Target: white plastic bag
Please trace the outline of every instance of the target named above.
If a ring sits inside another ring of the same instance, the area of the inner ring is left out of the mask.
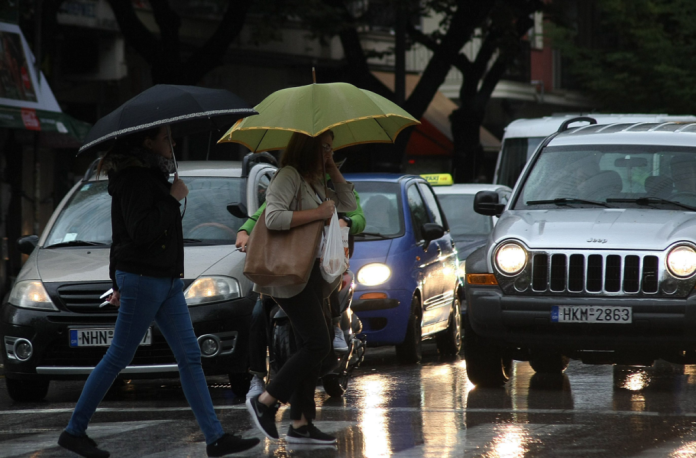
[[[321,268],[321,274],[325,281],[331,283],[348,268],[348,240],[349,228],[341,228],[338,221],[337,212],[333,213],[329,226],[324,229],[324,238],[320,264]]]

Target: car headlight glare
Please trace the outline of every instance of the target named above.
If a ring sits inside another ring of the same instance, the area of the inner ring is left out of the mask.
[[[689,277],[696,272],[696,251],[692,248],[688,246],[678,246],[670,251],[667,257],[667,265],[671,274],[677,277]]]
[[[495,261],[496,259],[496,264],[499,270],[505,274],[509,275],[513,275],[520,272],[526,264],[527,260],[527,253],[518,243],[506,243],[497,251]]]
[[[30,280],[17,282],[12,289],[8,302],[13,305],[22,308],[42,310],[57,311],[57,309],[48,295],[41,281],[37,280]]]
[[[368,286],[376,286],[384,283],[391,277],[391,270],[387,265],[380,263],[373,263],[363,266],[358,272],[357,279],[360,284]]]
[[[197,279],[185,290],[185,298],[187,305],[191,306],[228,300],[240,297],[240,287],[238,282],[235,278],[220,276],[205,276]]]

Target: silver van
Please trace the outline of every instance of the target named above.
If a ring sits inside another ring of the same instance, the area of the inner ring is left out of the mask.
[[[464,319],[464,350],[470,380],[479,385],[499,385],[508,380],[512,359],[528,361],[536,372],[561,374],[571,358],[594,364],[651,365],[657,358],[680,364],[696,364],[696,194],[696,122],[594,124],[569,129],[570,119],[553,135],[543,140],[522,173],[507,204],[500,203],[497,192],[483,191],[475,195],[474,211],[500,217],[485,246],[473,252],[465,261],[468,311]]]
[[[20,250],[30,255],[23,267],[9,296],[0,308],[0,344],[7,388],[11,397],[21,402],[45,398],[51,380],[86,378],[101,359],[110,343],[118,309],[104,303],[100,297],[111,287],[108,270],[111,239],[110,202],[106,179],[93,177],[92,170],[65,197],[55,211],[41,236],[29,236],[20,240]],[[265,200],[265,192],[276,169],[275,159],[268,153],[246,156],[243,162],[179,162],[179,174],[189,189],[183,224],[185,251],[185,296],[202,353],[204,370],[207,375],[228,375],[234,393],[242,397],[248,389],[247,357],[248,326],[255,299],[251,284],[243,274],[244,254],[235,249],[236,232],[250,212],[254,212]],[[143,340],[131,364],[120,375],[125,378],[158,378],[179,375],[173,354],[155,324]]]

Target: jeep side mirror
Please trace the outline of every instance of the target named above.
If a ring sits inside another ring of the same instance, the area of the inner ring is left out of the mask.
[[[497,192],[493,191],[479,191],[475,196],[473,205],[474,211],[480,214],[490,216],[500,216],[504,210],[505,204],[499,203],[499,196]]]
[[[241,219],[245,219],[249,217],[247,208],[243,203],[239,202],[233,202],[235,203],[228,204],[226,208],[227,208],[228,212],[233,216]]]
[[[27,255],[31,254],[38,244],[39,238],[37,235],[28,235],[30,236],[21,237],[17,242],[18,248],[20,252]]]
[[[426,243],[425,248],[431,242],[430,241],[438,239],[444,236],[445,231],[441,225],[434,223],[424,223],[421,228],[421,232],[424,239]]]

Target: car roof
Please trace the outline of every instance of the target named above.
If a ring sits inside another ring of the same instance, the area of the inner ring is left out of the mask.
[[[419,176],[415,175],[411,175],[388,173],[347,173],[343,176],[349,181],[368,181],[391,182],[400,182],[409,179],[417,178],[423,181],[426,181]]]
[[[580,116],[586,116],[591,117],[597,120],[598,124],[635,123],[651,122],[652,123],[675,122],[696,122],[696,116],[686,115],[646,114],[607,114],[578,113],[574,114],[566,114],[549,116],[541,118],[529,119],[519,119],[512,122],[505,128],[504,138],[514,138],[545,137],[557,131],[561,124],[569,119]],[[577,121],[580,123],[585,124],[585,122]],[[572,127],[576,127],[574,122]]]
[[[644,122],[642,123],[619,123],[603,125],[598,124],[572,128],[560,133],[550,141],[549,146],[578,145],[597,145],[604,144],[683,146],[694,146],[696,142],[696,122]]]
[[[433,190],[438,194],[446,195],[449,194],[462,194],[473,195],[480,191],[511,191],[510,187],[494,184],[490,184],[474,183],[472,184],[456,184],[448,186],[433,186]]]
[[[241,177],[242,166],[242,162],[238,161],[180,161],[178,164],[178,171],[180,176],[193,176],[198,177],[202,176],[213,177]]]

